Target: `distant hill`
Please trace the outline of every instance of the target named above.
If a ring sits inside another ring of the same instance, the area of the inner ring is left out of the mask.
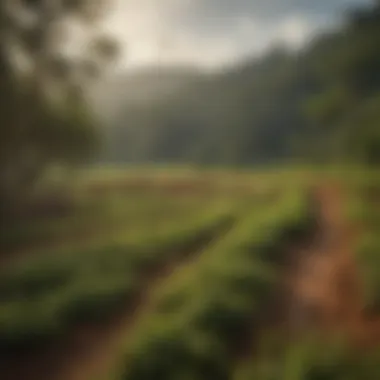
[[[101,115],[106,126],[107,147],[104,159],[117,162],[142,161],[181,161],[194,160],[200,162],[255,162],[265,156],[277,157],[286,154],[288,142],[271,141],[273,136],[283,139],[291,138],[292,131],[298,128],[298,117],[288,104],[304,94],[293,87],[295,75],[298,75],[297,62],[286,50],[277,49],[262,59],[244,62],[228,71],[212,74],[202,72],[188,67],[150,68],[124,74],[101,83],[93,94],[96,110]]]
[[[187,67],[147,67],[149,68],[138,69],[114,76],[97,84],[91,95],[96,110],[101,114],[105,113],[106,117],[114,120],[123,109],[131,107],[143,107],[170,97],[174,96],[179,92],[184,90],[188,87],[202,80],[203,74],[195,69]]]
[[[291,52],[283,48],[277,48],[260,58],[245,61],[222,72],[211,74],[187,67],[150,68],[122,75],[101,84],[94,93],[95,109],[104,116],[106,143],[102,159],[108,162],[190,162],[214,164],[252,165],[296,158],[325,160],[342,155],[350,158],[360,156],[367,160],[380,160],[380,139],[378,126],[380,103],[379,55],[380,37],[380,5],[351,14],[342,30],[329,32],[312,41],[306,48],[298,52]]]

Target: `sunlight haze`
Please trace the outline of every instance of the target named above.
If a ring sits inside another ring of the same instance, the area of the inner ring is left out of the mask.
[[[117,5],[108,26],[121,40],[124,48],[122,66],[127,68],[145,65],[168,64],[187,64],[205,67],[216,67],[235,63],[242,58],[259,55],[274,44],[283,43],[292,48],[298,48],[308,41],[320,30],[340,21],[342,10],[349,6],[369,2],[365,0],[335,0],[331,1],[299,0],[232,0],[117,0]]]

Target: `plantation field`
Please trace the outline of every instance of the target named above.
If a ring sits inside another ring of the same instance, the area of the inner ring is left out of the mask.
[[[94,241],[94,245],[121,238],[130,239],[138,239],[138,235],[146,236],[160,229],[171,228],[171,224],[175,225],[186,219],[194,217],[206,208],[223,208],[238,202],[243,204],[245,199],[251,199],[254,193],[275,197],[278,188],[272,178],[255,178],[252,174],[226,173],[209,173],[172,170],[151,170],[147,171],[121,170],[108,170],[77,172],[70,186],[55,178],[49,181],[54,183],[56,187],[65,189],[50,197],[41,208],[36,210],[37,218],[33,214],[23,218],[24,222],[6,226],[1,230],[0,239],[2,251],[13,253],[49,250],[59,247],[77,247],[79,243],[89,244]]]
[[[262,172],[182,169],[131,169],[80,172],[68,188],[69,203],[58,197],[54,200],[60,207],[25,218],[24,222],[6,226],[1,236],[0,316],[0,371],[1,379],[77,380],[220,379],[303,380],[316,379],[326,358],[318,354],[319,341],[290,345],[289,336],[307,336],[306,331],[321,329],[331,338],[345,329],[348,338],[356,333],[347,320],[363,309],[375,319],[378,314],[379,294],[376,238],[379,231],[376,215],[379,188],[373,174],[360,175],[344,172],[300,169]],[[343,379],[351,353],[330,340],[324,340],[326,349],[338,364],[323,379]],[[344,274],[352,284],[355,276],[357,296],[346,302],[337,290]],[[347,239],[352,228],[359,231],[357,240]],[[358,358],[354,380],[358,378],[362,362]],[[314,365],[316,371],[308,374],[305,368]],[[377,368],[372,360],[371,374]],[[346,265],[356,269],[349,272]]]

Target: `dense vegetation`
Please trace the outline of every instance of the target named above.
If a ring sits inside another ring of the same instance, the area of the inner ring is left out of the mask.
[[[366,379],[370,380],[378,377],[380,373],[379,356],[377,352],[367,353],[364,354],[347,348],[343,341],[335,339],[321,339],[317,337],[308,337],[304,341],[293,344],[279,344],[278,340],[273,343],[263,343],[258,355],[258,359],[250,362],[245,366],[236,371],[234,380],[248,380],[255,379],[268,380],[272,379],[281,380],[341,380],[345,379],[356,380]]]
[[[0,350],[9,354],[15,350],[35,348],[45,344],[67,332],[69,328],[81,322],[97,322],[106,321],[132,303],[143,284],[144,276],[170,262],[182,259],[188,254],[195,253],[229,228],[242,211],[243,203],[225,198],[220,198],[206,203],[200,199],[188,197],[184,199],[158,198],[154,192],[142,196],[128,193],[118,200],[119,217],[111,230],[103,231],[103,236],[80,246],[74,241],[65,246],[45,248],[41,253],[29,253],[28,257],[7,267],[6,271],[1,273],[0,282]],[[98,207],[92,216],[105,217],[102,208],[112,206],[107,199],[97,198]],[[138,210],[133,228],[127,224],[128,220],[122,212],[128,212],[130,218],[134,208]],[[87,228],[95,228],[94,235],[98,234],[96,227],[87,224]],[[58,231],[64,232],[65,222]],[[165,207],[168,214],[163,213],[161,207]],[[250,204],[244,201],[244,207]]]
[[[113,40],[96,29],[105,14],[105,0],[60,1],[48,2],[42,0],[31,1],[5,0],[0,3],[0,116],[0,222],[3,214],[14,214],[16,208],[21,208],[28,199],[41,177],[52,164],[66,164],[80,161],[91,153],[98,144],[99,140],[95,126],[96,122],[89,106],[86,102],[84,89],[116,56],[118,49]],[[80,42],[71,37],[70,29],[75,25],[79,25],[86,33],[86,38]],[[81,49],[80,54],[71,54],[67,47],[76,42],[82,43],[87,49]]]
[[[315,221],[307,200],[303,195],[291,192],[282,197],[276,202],[268,204],[259,204],[251,211],[246,212],[232,230],[204,252],[201,257],[176,274],[167,281],[156,295],[153,309],[137,329],[133,341],[128,346],[126,363],[117,379],[176,379],[180,377],[195,379],[230,379],[234,361],[234,353],[250,332],[260,324],[265,316],[263,312],[267,306],[277,277],[276,273],[284,262],[284,249],[291,242],[304,238],[311,230]]]
[[[363,292],[364,298],[364,302],[363,307],[369,315],[376,315],[380,309],[380,289],[379,270],[380,228],[380,209],[379,205],[380,183],[378,175],[361,175],[354,186],[352,186],[350,208],[350,213],[353,223],[360,232],[360,238],[356,246],[357,261],[359,268],[359,274],[364,286]]]

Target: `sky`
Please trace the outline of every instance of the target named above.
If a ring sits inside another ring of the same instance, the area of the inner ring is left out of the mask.
[[[214,68],[232,64],[242,59],[262,54],[274,44],[281,42],[292,48],[301,47],[319,32],[340,22],[346,7],[371,2],[367,0],[116,0],[115,7],[106,27],[120,39],[123,53],[122,67],[133,68],[145,65],[172,64],[198,65],[203,67]]]

